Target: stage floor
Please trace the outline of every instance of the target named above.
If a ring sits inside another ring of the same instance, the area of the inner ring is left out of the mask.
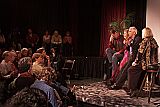
[[[105,84],[103,83],[101,79],[92,79],[86,78],[88,79],[76,80],[72,80],[71,83],[72,85],[76,85],[75,90],[77,100],[80,101],[91,104],[104,107],[155,107],[160,106],[160,97],[157,97],[151,98],[151,103],[149,104],[147,103],[148,99],[148,97],[139,97],[138,99],[134,98],[130,98],[123,89],[119,90],[109,90]],[[77,106],[80,107],[82,106]]]

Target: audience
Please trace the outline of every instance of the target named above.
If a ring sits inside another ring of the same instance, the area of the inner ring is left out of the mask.
[[[5,45],[5,38],[0,31],[0,50],[2,54],[0,68],[0,106],[6,102],[5,107],[54,107],[67,106],[76,104],[76,99],[74,94],[70,88],[68,88],[67,83],[59,81],[58,76],[64,78],[59,72],[59,66],[61,53],[62,39],[57,30],[55,30],[53,35],[51,38],[47,30],[43,38],[43,48],[39,48],[36,50],[36,46],[39,39],[37,35],[32,34],[32,30],[28,28],[27,44],[27,48],[23,48],[19,51],[13,51],[15,50],[7,51],[2,51],[3,42]],[[139,89],[141,82],[144,77],[145,70],[147,70],[147,66],[151,64],[158,64],[158,46],[156,41],[153,37],[152,30],[147,27],[142,30],[142,35],[143,39],[137,35],[137,29],[134,27],[130,27],[129,29],[125,29],[123,37],[118,31],[112,30],[111,35],[109,44],[109,48],[106,49],[106,54],[109,64],[112,68],[112,75],[110,81],[112,82],[112,86],[108,89],[121,89],[128,77],[128,88],[131,97],[133,97],[137,94],[137,90]],[[66,34],[63,39],[63,57],[69,57],[73,55],[72,37],[70,36],[70,32],[66,32]],[[15,45],[15,37],[13,43]],[[15,49],[18,50],[17,45]],[[33,48],[33,53],[31,52]]]

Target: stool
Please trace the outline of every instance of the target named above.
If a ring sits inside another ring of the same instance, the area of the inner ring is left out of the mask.
[[[159,71],[159,66],[157,65],[149,65],[147,71],[146,69],[146,73],[143,80],[139,91],[137,95],[137,99],[139,95],[144,87],[145,82],[146,84],[146,86],[147,90],[144,90],[149,92],[148,95],[148,103],[150,103],[151,94],[153,87],[153,86],[155,83],[155,79],[156,75]],[[149,79],[148,78],[150,78],[150,82]]]

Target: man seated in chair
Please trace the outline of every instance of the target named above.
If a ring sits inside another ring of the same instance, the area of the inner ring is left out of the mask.
[[[158,45],[156,41],[153,37],[153,36],[152,32],[150,28],[147,27],[142,30],[142,35],[143,39],[138,50],[137,56],[135,60],[132,64],[132,65],[128,70],[128,87],[131,91],[130,90],[131,94],[131,97],[137,96],[136,95],[138,91],[137,90],[139,87],[138,83],[142,81],[141,80],[140,77],[144,75],[141,75],[146,72],[147,68],[150,64],[157,64],[158,62]]]

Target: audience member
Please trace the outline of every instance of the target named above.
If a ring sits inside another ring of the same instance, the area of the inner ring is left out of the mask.
[[[3,106],[6,107],[52,107],[48,105],[48,102],[46,93],[45,93],[41,90],[34,88],[25,88],[23,89],[19,92],[16,93],[12,98],[8,99],[5,105]]]
[[[58,31],[56,30],[55,29],[53,36],[52,34],[51,43],[51,48],[54,48],[56,50],[56,54],[60,54],[61,53],[61,49],[62,45],[61,47],[62,43],[62,38]]]
[[[21,55],[22,59],[23,57],[27,57],[28,55],[28,49],[26,48],[22,48],[21,51]]]
[[[26,36],[26,41],[27,45],[26,43],[27,47],[26,45],[27,48],[32,48],[33,52],[34,51],[36,50],[39,39],[38,35],[37,34],[33,34],[32,32],[32,28],[31,30],[29,27],[28,32]]]
[[[49,34],[48,29],[45,33],[45,35],[43,35],[43,46],[45,49],[47,53],[48,55],[50,51],[50,47],[51,37]]]
[[[70,35],[70,33],[68,30],[63,38],[63,56],[68,57],[73,56],[73,51],[72,38]]]
[[[0,49],[3,51],[5,49],[5,45],[6,41],[5,37],[0,28]]]
[[[44,65],[44,56],[40,53],[34,53],[32,57],[33,62],[32,69],[32,73],[34,74],[38,74],[40,71],[41,73],[44,67],[43,63]]]
[[[43,48],[38,48],[36,52],[37,53],[41,53],[44,57],[44,61],[43,65],[47,67],[50,67],[51,65],[50,58],[46,53],[45,49]]]
[[[46,93],[49,103],[53,106],[51,107],[58,107],[59,104],[62,104],[61,99],[59,95],[56,90],[52,88],[52,87],[48,85],[49,82],[52,77],[51,72],[48,71],[47,68],[44,68],[41,72],[37,73],[36,76],[37,80],[34,82],[35,83],[31,85],[31,88],[36,88],[41,90],[45,93]]]

